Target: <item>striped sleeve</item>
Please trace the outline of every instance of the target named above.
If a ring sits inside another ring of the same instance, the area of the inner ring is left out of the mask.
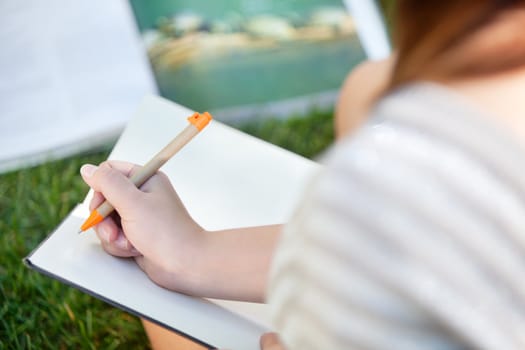
[[[338,145],[327,158],[325,171],[313,184],[301,207],[283,235],[273,266],[269,294],[275,325],[289,349],[522,349],[525,345],[525,294],[524,243],[525,225],[524,184],[519,172],[523,150],[511,141],[509,137],[460,103],[454,108],[442,103],[430,108],[438,99],[424,88],[392,97],[375,111],[373,120],[354,137]]]

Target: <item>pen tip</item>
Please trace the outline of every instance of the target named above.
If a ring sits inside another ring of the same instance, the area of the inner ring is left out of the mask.
[[[84,231],[80,230],[79,229],[78,234],[80,234]]]

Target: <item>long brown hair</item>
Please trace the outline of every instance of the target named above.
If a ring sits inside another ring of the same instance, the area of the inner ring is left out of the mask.
[[[514,68],[525,64],[525,0],[514,0],[397,0],[394,22],[394,41],[397,56],[391,78],[390,89],[415,80],[444,80],[497,72]]]

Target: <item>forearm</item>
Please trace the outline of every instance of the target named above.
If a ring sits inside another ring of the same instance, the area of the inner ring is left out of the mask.
[[[183,291],[189,294],[215,298],[261,302],[265,299],[266,284],[270,265],[274,250],[283,225],[266,226],[241,228],[210,232],[206,232],[200,246],[196,248],[194,252],[187,257],[186,268],[183,277],[186,281],[185,285],[189,290]]]

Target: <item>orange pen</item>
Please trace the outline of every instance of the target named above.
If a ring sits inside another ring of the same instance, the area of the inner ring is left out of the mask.
[[[196,135],[212,120],[212,116],[207,112],[203,113],[195,113],[191,116],[187,118],[190,124],[182,131],[167,145],[160,151],[148,162],[133,175],[130,179],[138,188],[158,171],[161,167]],[[82,225],[80,229],[79,233],[85,231],[103,221],[115,208],[106,200],[98,207],[92,211],[90,215]]]

